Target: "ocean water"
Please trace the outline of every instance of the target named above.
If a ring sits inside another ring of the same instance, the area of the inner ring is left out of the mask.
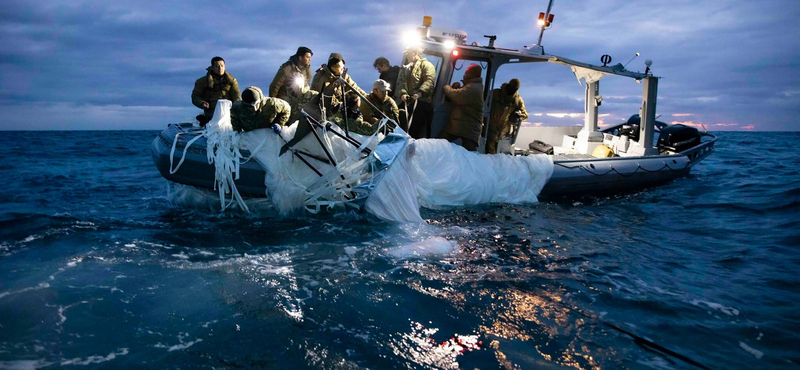
[[[95,368],[232,368],[316,369],[397,368],[487,369],[574,368],[797,368],[800,364],[800,158],[785,145],[800,141],[800,133],[718,133],[717,152],[694,168],[691,175],[660,187],[608,198],[574,199],[523,205],[487,205],[421,211],[426,224],[387,223],[364,214],[341,214],[285,219],[219,212],[208,206],[177,202],[150,160],[150,144],[157,131],[95,132],[4,132],[0,140],[0,318],[0,368],[38,368],[80,366]]]

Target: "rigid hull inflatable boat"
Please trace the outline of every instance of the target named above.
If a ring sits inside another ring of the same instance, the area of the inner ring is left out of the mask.
[[[495,36],[491,36],[488,45],[482,46],[475,42],[467,45],[466,32],[436,29],[430,26],[430,20],[427,16],[424,25],[416,30],[413,42],[424,49],[423,56],[435,65],[434,113],[430,134],[435,138],[445,127],[452,105],[444,96],[443,87],[459,79],[458,71],[473,63],[481,66],[484,85],[484,122],[490,122],[493,90],[501,84],[494,79],[499,67],[508,64],[526,64],[533,70],[542,63],[562,65],[569,68],[584,87],[584,126],[546,127],[523,126],[518,120],[513,126],[512,133],[501,139],[497,146],[499,155],[523,156],[532,155],[548,155],[554,164],[552,176],[539,194],[543,197],[600,195],[640,189],[665,183],[688,174],[692,167],[714,151],[715,136],[688,126],[666,124],[656,121],[656,97],[659,78],[649,72],[651,62],[647,61],[645,73],[630,71],[620,64],[609,66],[592,65],[545,53],[539,37],[539,43],[519,50],[494,47]],[[167,180],[197,187],[211,189],[215,188],[215,170],[208,162],[206,146],[202,144],[203,138],[183,153],[188,140],[201,134],[203,129],[191,123],[171,124],[152,142],[153,159],[160,172]],[[603,99],[599,92],[599,81],[606,76],[625,77],[643,85],[640,111],[625,123],[602,129],[598,128],[598,110]],[[239,178],[234,182],[243,195],[262,198],[268,194],[264,181],[265,171],[255,161],[241,165]],[[484,123],[478,151],[484,152],[488,133],[488,125]],[[182,160],[184,165],[176,171],[170,165]],[[549,19],[549,11],[543,18]]]

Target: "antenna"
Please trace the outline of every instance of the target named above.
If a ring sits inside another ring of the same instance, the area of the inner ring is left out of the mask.
[[[545,28],[548,26],[550,21],[552,21],[550,17],[552,17],[550,13],[554,2],[554,0],[550,0],[549,3],[547,10],[543,17],[540,13],[540,17],[544,22],[545,23],[541,23],[541,29],[538,41],[537,40],[537,45],[541,47],[541,42]]]
[[[634,54],[636,55],[624,65],[623,68],[625,67],[632,61],[637,57],[640,56],[640,52],[639,54],[638,52]]]

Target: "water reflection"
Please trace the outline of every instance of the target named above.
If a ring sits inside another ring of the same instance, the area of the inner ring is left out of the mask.
[[[570,290],[553,283],[553,279],[558,277],[553,270],[571,270],[559,268],[572,263],[562,256],[566,249],[555,240],[547,238],[541,242],[549,247],[535,248],[461,248],[459,254],[437,261],[423,261],[407,262],[405,267],[417,276],[406,282],[406,286],[418,292],[438,299],[457,309],[461,318],[476,316],[479,324],[474,329],[476,340],[488,342],[487,349],[493,352],[497,363],[504,368],[513,369],[558,365],[582,369],[596,369],[618,361],[614,350],[597,343],[595,339],[607,336],[602,327],[570,308],[569,300]],[[457,359],[459,351],[430,338],[437,330],[416,324],[411,332],[401,335],[402,340],[395,340],[395,353],[418,364],[446,368],[458,368]],[[472,245],[478,244],[467,240]]]
[[[426,327],[422,324],[417,322],[411,322],[410,332],[394,334],[388,343],[395,355],[420,365],[446,369],[458,369],[459,365],[457,361],[458,356],[469,351],[480,349],[482,344],[477,335],[460,335],[456,334],[447,340],[440,343],[432,337],[440,330],[438,328]]]

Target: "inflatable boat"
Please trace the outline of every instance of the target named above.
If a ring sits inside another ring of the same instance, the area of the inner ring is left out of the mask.
[[[647,60],[645,72],[630,71],[621,65],[593,65],[546,53],[541,45],[541,34],[538,43],[522,49],[499,48],[494,45],[495,36],[489,36],[489,45],[483,46],[474,41],[468,45],[466,32],[431,28],[430,19],[426,19],[411,42],[424,50],[423,56],[435,66],[433,103],[434,113],[430,133],[433,138],[443,131],[453,104],[445,98],[443,87],[460,78],[457,72],[472,64],[481,65],[484,88],[484,122],[488,122],[491,116],[493,89],[499,87],[495,77],[499,67],[508,64],[522,64],[530,66],[534,77],[537,72],[535,67],[543,63],[556,64],[569,68],[584,88],[584,122],[583,126],[543,127],[526,126],[516,121],[510,134],[500,140],[497,155],[510,156],[549,156],[554,164],[552,175],[540,192],[540,197],[599,195],[636,190],[659,185],[687,175],[694,166],[712,153],[717,137],[689,126],[671,125],[656,121],[656,101],[659,78],[650,73],[651,62]],[[215,168],[209,162],[202,129],[195,123],[171,124],[153,140],[152,149],[154,163],[164,178],[177,183],[208,189],[215,189]],[[603,128],[598,126],[598,114],[602,101],[599,89],[600,80],[607,76],[628,78],[642,86],[642,102],[638,112],[625,123]],[[235,184],[239,192],[249,197],[265,197],[268,193],[265,183],[265,170],[259,163],[251,161],[241,165]],[[488,125],[484,123],[478,151],[484,152],[488,134]],[[412,145],[403,144],[403,148],[413,147],[413,140],[402,134]],[[177,171],[174,166],[179,160],[183,163]],[[193,138],[196,142],[187,149],[188,144]]]

